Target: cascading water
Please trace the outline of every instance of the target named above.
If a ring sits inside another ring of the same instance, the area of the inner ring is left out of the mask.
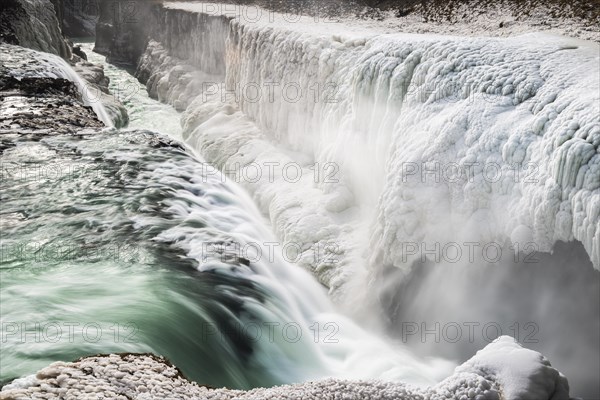
[[[376,338],[335,312],[323,290],[308,273],[287,263],[280,251],[270,251],[266,244],[276,243],[246,194],[213,172],[207,174],[206,164],[188,154],[190,150],[167,138],[145,130],[106,130],[102,132],[83,130],[76,136],[54,134],[40,140],[5,138],[7,150],[2,153],[3,176],[2,261],[0,272],[2,280],[2,364],[12,368],[0,370],[2,382],[31,373],[51,361],[72,359],[94,353],[119,352],[152,352],[168,357],[190,377],[208,385],[246,388],[306,380],[324,376],[381,377],[427,386],[451,374],[454,364],[443,360],[420,361],[405,350]],[[152,121],[149,115],[165,106],[147,98],[139,120]],[[250,247],[249,259],[239,258],[239,251],[229,254],[235,245]],[[113,84],[131,77],[124,71],[110,70]],[[140,114],[140,103],[128,102],[127,107]]]
[[[112,127],[113,123],[112,119],[99,98],[97,93],[90,89],[90,84],[84,81],[64,59],[56,55],[48,53],[39,53],[38,63],[40,68],[36,68],[34,72],[30,71],[22,76],[27,77],[49,77],[66,79],[74,83],[79,91],[84,104],[91,107],[102,122],[108,127]]]
[[[247,388],[327,377],[377,378],[428,386],[451,374],[456,362],[415,357],[404,344],[393,344],[338,313],[315,278],[287,261],[286,243],[300,246],[294,262],[312,271],[336,298],[344,299],[361,312],[371,312],[373,297],[384,305],[395,339],[406,334],[395,322],[455,323],[464,319],[509,324],[512,318],[536,318],[544,342],[538,346],[583,391],[593,392],[597,333],[598,265],[598,143],[598,77],[587,73],[598,69],[597,50],[582,41],[534,36],[506,39],[464,39],[349,31],[342,25],[317,26],[308,20],[291,27],[273,13],[274,26],[206,15],[199,4],[172,3],[156,33],[168,42],[150,41],[138,71],[154,96],[185,111],[182,135],[176,124],[180,114],[146,97],[128,73],[91,54],[92,61],[104,63],[113,91],[130,111],[132,129],[83,130],[76,135],[1,137],[3,172],[2,258],[1,263],[2,345],[0,381],[27,375],[51,362],[106,352],[150,352],[168,357],[191,378],[208,385]],[[461,384],[470,397],[500,398],[481,377],[493,379],[507,398],[564,396],[564,382],[540,355],[516,347],[505,337],[488,352],[457,369],[447,385],[433,396],[447,397]],[[505,241],[509,247],[530,239],[541,245],[543,264],[525,271],[521,263],[489,265],[478,258],[474,263],[434,262],[404,245],[445,243],[450,239],[463,242]],[[494,163],[509,179],[491,182],[475,167],[474,178],[429,182],[411,168],[457,160],[459,165]],[[111,118],[81,80],[61,59],[45,56],[41,74],[75,81],[84,100],[108,126]],[[441,345],[421,352],[461,360],[486,344]],[[240,179],[253,198],[211,166],[218,166],[236,180],[256,166],[275,165],[265,179]],[[526,161],[536,163],[543,175],[531,185],[512,179]],[[302,178],[291,181],[285,166],[299,166]],[[304,95],[290,100],[290,92],[270,89],[292,86]],[[266,89],[258,102],[245,89]],[[574,260],[577,265],[572,277],[561,265]],[[280,246],[259,212],[269,216]],[[585,308],[570,299],[579,294],[585,299]],[[552,267],[552,278],[543,277],[544,267]],[[581,243],[555,246],[561,240]],[[171,139],[184,138],[189,148]],[[377,314],[365,322],[380,323]]]
[[[164,101],[190,103],[183,117],[185,141],[249,190],[261,211],[269,215],[276,235],[285,242],[300,243],[305,255],[297,262],[310,270],[337,296],[359,309],[377,292],[394,334],[404,336],[403,322],[429,327],[482,321],[522,339],[535,330],[539,333],[529,345],[547,354],[584,394],[597,395],[600,282],[600,236],[599,111],[598,47],[588,42],[552,35],[530,34],[512,38],[465,38],[403,34],[383,35],[374,30],[349,29],[345,24],[316,23],[309,17],[289,23],[279,14],[263,13],[261,19],[244,18],[248,13],[237,9],[226,23],[227,7],[179,2],[166,4],[158,35],[148,46],[138,72],[148,78],[148,89]],[[423,344],[420,333],[412,345],[462,359],[483,345],[482,337],[472,342]],[[181,75],[182,69],[205,68],[201,59],[221,59],[227,74],[209,79]],[[330,241],[338,244],[339,263],[333,264],[310,257],[315,248]],[[303,179],[291,181],[284,168],[287,164],[299,165]],[[268,179],[245,179],[258,166],[269,172]],[[455,243],[464,256],[457,261],[437,261],[455,258],[457,254],[440,252]],[[504,253],[502,259],[489,263],[489,244]],[[185,20],[190,28],[167,38],[173,27]],[[315,180],[315,169],[329,165],[334,169],[320,170],[322,179]],[[580,344],[565,354],[565,341]],[[527,267],[532,245],[536,265]],[[468,256],[472,249],[479,251],[471,261]],[[572,298],[585,298],[583,307]],[[572,270],[563,265],[577,260]]]
[[[104,74],[109,80],[109,90],[112,96],[124,104],[128,112],[130,128],[147,129],[163,133],[179,140],[181,136],[180,114],[170,106],[156,101],[150,98],[147,94],[145,86],[141,84],[138,80],[122,67],[118,67],[112,64],[107,63],[105,57],[97,53],[93,52],[94,43],[90,41],[83,41],[77,43],[86,54],[89,61],[95,64],[104,66]]]

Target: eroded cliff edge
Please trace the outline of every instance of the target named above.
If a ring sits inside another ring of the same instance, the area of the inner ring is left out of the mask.
[[[97,117],[92,108],[84,105],[81,93],[74,83],[64,78],[57,78],[46,75],[39,68],[39,59],[44,54],[15,46],[0,43],[0,55],[4,63],[0,69],[0,133],[4,139],[8,137],[17,138],[23,136],[41,137],[57,133],[74,133],[84,128],[100,128],[105,126]],[[7,145],[7,141],[3,139],[3,144]]]

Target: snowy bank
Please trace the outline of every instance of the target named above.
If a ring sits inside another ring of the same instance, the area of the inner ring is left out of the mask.
[[[569,398],[567,380],[539,353],[522,348],[510,337],[502,337],[486,347],[457,369],[454,374],[431,388],[420,388],[399,383],[376,381],[353,381],[329,379],[270,388],[260,388],[247,391],[208,388],[187,380],[177,368],[164,359],[148,354],[115,354],[86,357],[71,363],[57,362],[39,371],[36,375],[16,380],[2,389],[0,400],[15,400],[36,398],[45,399],[97,399],[100,395],[114,400],[139,399],[245,399],[249,400],[266,399],[331,399],[430,400],[444,398],[486,400],[560,400]]]

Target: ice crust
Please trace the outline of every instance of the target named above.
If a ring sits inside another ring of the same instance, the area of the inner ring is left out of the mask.
[[[165,43],[151,42],[140,65],[152,72],[149,87],[164,101],[188,105],[183,120],[185,138],[209,160],[249,189],[262,211],[269,215],[275,231],[284,243],[301,243],[305,249],[298,263],[311,270],[335,297],[353,275],[370,274],[383,266],[394,266],[407,273],[422,254],[408,254],[405,243],[416,243],[425,248],[434,248],[436,243],[475,241],[479,243],[533,242],[539,251],[550,252],[557,241],[581,241],[596,268],[600,268],[600,153],[598,46],[591,42],[547,34],[531,33],[509,38],[470,38],[434,35],[386,34],[360,26],[355,29],[343,23],[314,23],[307,17],[292,25],[276,14],[266,14],[259,22],[228,15],[230,29],[209,30],[201,35],[206,41],[226,43],[224,75],[212,73],[210,80],[180,70],[199,68],[193,37],[177,42],[177,54],[196,54],[186,59],[177,58]],[[226,8],[213,8],[197,3],[166,3],[170,20],[175,22],[182,14],[204,20],[209,9],[222,24]],[[233,100],[231,93],[250,87],[265,88],[274,85],[299,87],[303,95],[292,101],[281,90],[263,94],[258,101],[242,95]],[[291,161],[306,167],[297,183],[283,178],[283,166]],[[335,180],[314,182],[314,165],[334,165]],[[249,169],[263,165],[263,179],[253,182],[243,178],[245,165]],[[335,243],[335,257],[314,257],[315,249],[328,248],[327,243]],[[266,176],[264,165],[277,161],[280,166]],[[461,175],[449,178],[443,174],[458,166]],[[420,174],[430,168],[438,168],[437,178]],[[215,95],[210,85],[221,81],[225,83]]]
[[[454,374],[431,388],[420,388],[404,384],[378,381],[355,381],[331,379],[267,388],[259,388],[247,391],[207,388],[187,380],[177,368],[164,359],[152,355],[116,354],[87,357],[72,363],[57,362],[39,371],[36,375],[17,380],[5,387],[0,394],[1,400],[40,399],[70,399],[87,400],[109,398],[114,400],[137,399],[206,399],[221,400],[230,399],[247,400],[270,399],[330,399],[429,400],[449,398],[460,400],[474,399],[479,400],[568,399],[568,385],[565,378],[549,365],[548,361],[538,353],[522,348],[509,337],[501,337],[480,351],[471,359],[456,369]]]

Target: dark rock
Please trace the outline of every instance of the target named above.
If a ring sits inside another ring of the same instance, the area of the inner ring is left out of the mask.
[[[95,29],[99,15],[99,0],[58,0],[62,3],[63,9],[63,17],[62,21],[63,25],[63,32],[70,37],[93,37],[95,34]]]
[[[2,13],[0,13],[0,42],[15,44],[33,49],[56,54],[66,59],[71,59],[71,50],[69,45],[63,37],[53,5],[49,0],[2,0]]]
[[[86,54],[83,50],[82,51],[80,46],[74,46],[72,50],[74,54],[78,56],[82,59],[87,61],[88,59]]]
[[[106,56],[109,62],[121,64],[136,65],[139,58],[144,50],[151,31],[156,25],[157,19],[156,7],[162,1],[154,0],[142,1],[120,0],[100,0],[99,20],[96,29],[96,39],[94,51]]]
[[[58,133],[76,133],[84,127],[95,128],[101,128],[105,125],[98,119],[92,108],[85,105],[76,84],[66,79],[43,76],[42,72],[45,67],[38,62],[41,53],[16,46],[2,44],[0,48],[0,55],[3,59],[3,64],[0,68],[0,135],[16,135],[20,136],[43,135]]]

